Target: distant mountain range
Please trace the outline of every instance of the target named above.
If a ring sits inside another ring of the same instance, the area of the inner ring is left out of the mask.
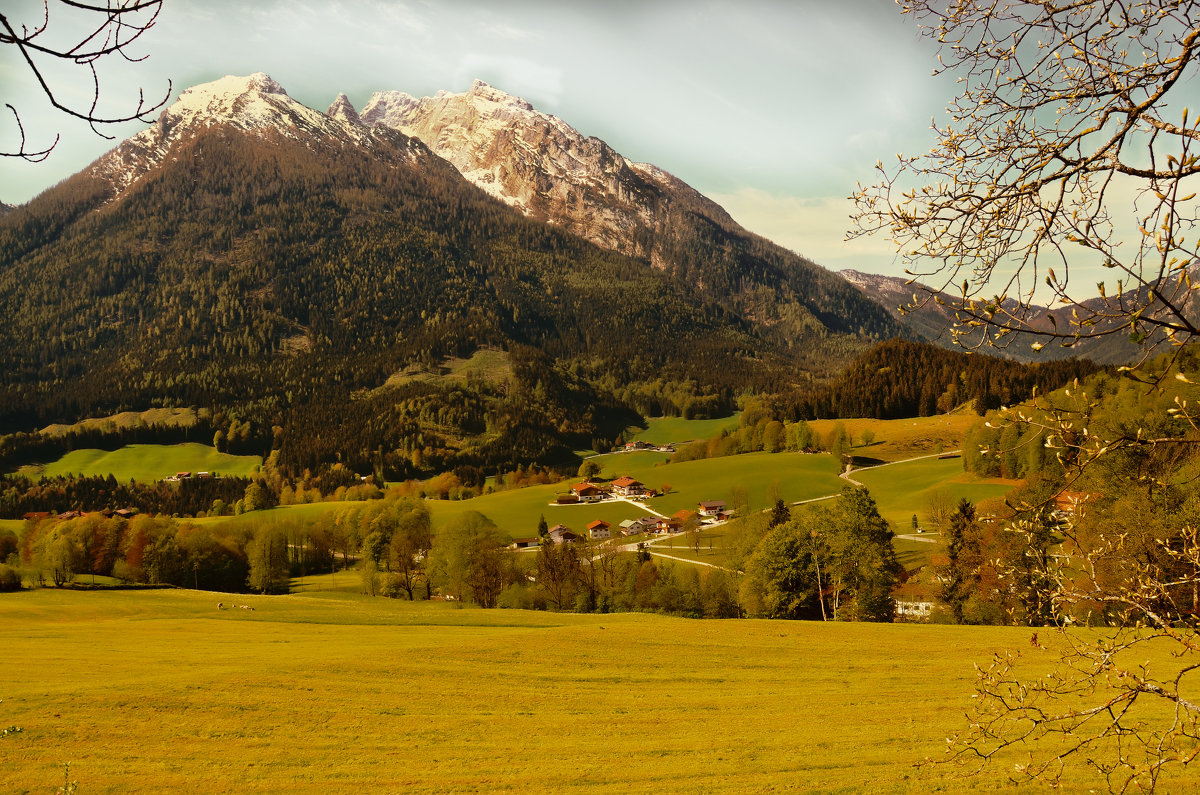
[[[910,283],[904,278],[864,273],[847,268],[839,274],[885,308],[916,337],[948,347],[954,347],[950,327],[956,320],[954,307],[961,304],[961,297],[923,287],[919,282]],[[1018,332],[1007,335],[996,345],[982,347],[980,351],[1025,362],[1044,362],[1076,357],[1089,359],[1099,364],[1126,364],[1144,354],[1144,348],[1131,342],[1127,334],[1118,331],[1107,336],[1082,339],[1065,348],[1061,343],[1035,334]],[[1104,311],[1104,299],[1093,298],[1076,305],[1065,305],[1054,309],[1036,305],[1029,307],[1027,318],[1031,329],[1070,331],[1075,314],[1086,318],[1094,311]],[[1162,305],[1144,295],[1145,290],[1133,290],[1116,297],[1112,304],[1130,306],[1146,305],[1149,313],[1162,312]],[[1200,320],[1200,306],[1189,298],[1184,310],[1190,316]],[[1099,322],[1093,328],[1098,331],[1117,328],[1120,324]],[[969,343],[979,340],[979,336],[966,335],[963,340]],[[1009,298],[1005,305],[1014,311],[1018,304]]]

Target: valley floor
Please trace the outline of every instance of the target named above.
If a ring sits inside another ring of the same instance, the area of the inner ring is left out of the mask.
[[[962,726],[974,679],[973,664],[1004,648],[1023,648],[1037,666],[1051,658],[1051,650],[1029,649],[1028,630],[1009,628],[689,620],[642,614],[580,615],[461,608],[438,602],[408,603],[327,591],[279,597],[221,595],[181,590],[86,592],[40,590],[0,596],[6,663],[0,694],[0,725],[22,728],[0,739],[0,792],[47,792],[62,782],[64,761],[81,792],[523,792],[972,791],[1006,787],[1004,763],[981,780],[968,780],[957,766],[914,767],[917,761],[942,755],[946,737]],[[216,602],[232,600],[256,609],[218,611]]]

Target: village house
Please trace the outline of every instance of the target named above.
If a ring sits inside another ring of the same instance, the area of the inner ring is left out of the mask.
[[[599,501],[605,498],[606,494],[604,490],[594,484],[587,482],[582,482],[571,487],[571,493],[581,502],[592,502]]]
[[[683,509],[673,514],[671,518],[677,522],[681,527],[689,523],[697,520],[698,516],[696,512],[688,509]]]
[[[903,601],[897,600],[895,603],[895,613],[897,618],[902,620],[915,621],[929,620],[933,607],[933,602],[929,601]]]
[[[654,519],[650,517],[644,517],[640,519],[633,519],[625,520],[620,523],[621,533],[626,536],[630,536],[648,532],[654,527],[655,523]]]
[[[514,539],[510,547],[513,549],[519,549],[534,548],[540,546],[541,540],[539,537],[531,537],[527,538],[522,538]]]
[[[641,441],[633,441],[625,444],[624,448],[626,452],[630,452],[642,450],[647,450],[654,449],[654,445]]]
[[[678,532],[682,525],[676,518],[660,518],[655,522],[654,531],[660,533],[667,533]]]
[[[1078,515],[1085,504],[1100,499],[1102,495],[1096,492],[1089,493],[1069,491],[1062,491],[1054,499],[1054,508],[1051,512],[1051,516],[1058,521],[1065,521]]]
[[[646,494],[646,487],[640,482],[628,476],[623,476],[613,481],[610,485],[613,493],[618,496],[627,497],[642,496]]]
[[[611,538],[611,525],[603,520],[595,520],[587,525],[587,529],[591,538],[595,540],[603,540]]]
[[[706,501],[698,503],[698,512],[700,516],[705,517],[724,518],[727,503],[724,501],[717,500],[715,501]]]
[[[548,530],[548,536],[554,544],[571,543],[578,540],[579,536],[564,525],[558,524]]]

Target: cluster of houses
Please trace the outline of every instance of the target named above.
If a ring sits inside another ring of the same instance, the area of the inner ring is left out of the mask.
[[[558,524],[548,529],[546,536],[548,541],[555,544],[572,543],[585,537],[592,540],[608,540],[616,536],[626,537],[647,534],[672,534],[700,524],[723,521],[730,516],[726,501],[701,501],[695,510],[683,509],[669,517],[649,516],[621,521],[616,527],[599,518],[588,524],[583,534],[574,531],[565,525]],[[624,496],[644,496],[644,486],[632,478],[622,477],[608,484],[610,490],[600,490],[606,496],[592,498],[592,489],[600,489],[592,483],[577,484],[572,490],[572,495],[580,497],[575,502],[594,502],[613,494]],[[535,548],[542,543],[542,539],[537,537],[515,539],[511,547],[516,549]]]
[[[213,477],[213,474],[207,471],[196,472],[184,471],[180,471],[171,476],[164,478],[164,482],[178,482],[194,478],[199,479],[205,479]]]
[[[672,444],[662,445],[655,445],[641,441],[634,441],[624,444],[624,452],[653,451],[668,453],[675,453],[675,448]]]
[[[658,492],[629,476],[622,476],[606,484],[598,484],[588,481],[581,482],[572,486],[569,493],[561,495],[557,498],[557,504],[563,504],[591,503],[614,498],[630,499],[635,498],[648,498],[658,496]]]

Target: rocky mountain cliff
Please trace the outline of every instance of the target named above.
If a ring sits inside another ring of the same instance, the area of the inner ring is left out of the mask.
[[[722,208],[666,172],[651,165],[632,162],[595,137],[587,137],[557,117],[537,111],[530,103],[477,80],[466,93],[440,92],[433,97],[417,98],[394,90],[373,95],[362,111],[363,124],[388,126],[424,141],[432,150],[452,163],[468,180],[530,217],[562,226],[565,230],[620,253],[649,258],[654,255],[653,238],[643,233],[654,230],[670,203],[681,205],[727,228],[736,224]]]

